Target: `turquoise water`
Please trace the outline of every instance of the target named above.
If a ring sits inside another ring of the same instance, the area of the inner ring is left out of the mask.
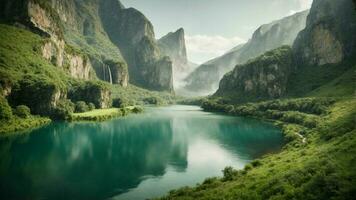
[[[257,120],[227,116],[212,113],[202,112],[199,107],[191,106],[170,106],[158,108],[146,108],[145,113],[100,123],[54,123],[26,134],[0,139],[0,199],[139,199],[143,199],[162,196],[171,190],[184,186],[192,186],[208,177],[221,176],[221,171],[226,165],[241,169],[247,163],[261,155],[279,150],[284,142],[280,130],[269,124]]]

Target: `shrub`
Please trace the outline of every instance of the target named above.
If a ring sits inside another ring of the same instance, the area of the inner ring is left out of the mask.
[[[27,118],[31,116],[31,113],[30,108],[24,105],[19,105],[19,107],[18,105],[14,111],[14,114],[21,118]]]
[[[245,171],[248,171],[252,169],[254,167],[250,164],[247,164],[244,168]]]
[[[8,120],[12,118],[12,110],[7,101],[4,97],[0,96],[0,120]]]
[[[113,106],[115,108],[121,108],[125,106],[123,106],[124,102],[122,98],[115,98],[117,99],[113,99],[112,107]]]
[[[228,181],[233,180],[234,174],[235,174],[234,169],[230,166],[226,167],[225,167],[223,171],[222,169],[223,175],[223,179],[224,181]]]
[[[93,103],[89,103],[88,106],[89,111],[95,110],[96,108],[94,104]]]
[[[57,119],[64,120],[68,118],[73,112],[74,114],[75,108],[75,107],[74,103],[69,100],[65,99],[58,102],[56,109],[55,107],[52,117],[52,118]]]
[[[136,106],[136,107],[133,108],[132,112],[135,113],[139,113],[143,112],[143,108],[141,107]]]
[[[89,109],[88,105],[83,101],[78,101],[77,103],[76,101],[75,107],[75,111],[76,113],[80,113],[87,112]]]
[[[257,167],[262,165],[262,162],[259,160],[255,160],[251,162],[251,164],[253,167]]]

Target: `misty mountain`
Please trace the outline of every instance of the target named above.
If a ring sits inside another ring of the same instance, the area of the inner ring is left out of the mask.
[[[160,39],[157,41],[162,54],[163,54],[170,57],[172,61],[173,65],[173,81],[176,88],[183,78],[185,78],[188,74],[188,73],[192,71],[191,66],[188,60],[185,39],[185,35],[184,30],[185,29],[181,28],[175,32],[171,32],[164,36]]]
[[[261,26],[255,31],[251,39],[246,44],[240,45],[234,48],[227,53],[219,57],[200,65],[195,71],[186,78],[186,84],[185,89],[201,94],[210,94],[218,89],[219,82],[224,75],[226,73],[232,70],[237,64],[241,64],[246,62],[250,59],[254,58],[268,51],[284,45],[292,45],[298,33],[304,29],[309,10],[307,10],[284,18]]]

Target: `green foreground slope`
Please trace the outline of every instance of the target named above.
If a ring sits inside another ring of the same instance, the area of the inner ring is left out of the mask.
[[[338,99],[308,99],[280,100],[255,104],[249,104],[241,106],[222,105],[215,102],[211,108],[228,110],[232,113],[240,115],[244,113],[249,116],[254,116],[278,121],[289,141],[280,153],[265,156],[259,160],[254,161],[242,170],[224,169],[224,178],[210,178],[192,188],[183,188],[172,192],[162,199],[249,199],[254,200],[265,199],[352,199],[356,193],[356,132],[355,128],[356,106],[356,99],[352,98]],[[305,126],[305,121],[310,119],[301,116],[314,116],[315,124],[311,126]],[[313,111],[308,113],[304,111]]]

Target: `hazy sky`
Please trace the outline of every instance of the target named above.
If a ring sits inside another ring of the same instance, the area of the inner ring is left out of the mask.
[[[261,25],[281,18],[306,9],[310,8],[312,0],[121,0],[126,7],[133,7],[144,13],[153,24],[155,29],[156,37],[159,38],[168,33],[181,27],[185,28],[188,56],[190,60],[197,63],[201,63],[218,56],[235,46],[249,39],[254,31]]]

